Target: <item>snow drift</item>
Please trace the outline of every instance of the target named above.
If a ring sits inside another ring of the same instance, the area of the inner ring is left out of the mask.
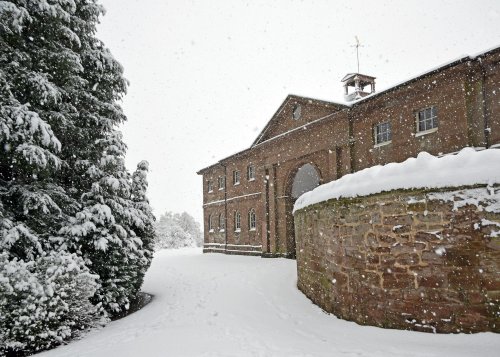
[[[320,186],[315,189],[300,196],[294,205],[294,212],[310,205],[331,199],[346,198],[363,196],[398,189],[438,188],[468,186],[479,184],[491,185],[500,182],[500,149],[490,149],[478,151],[472,148],[464,148],[458,154],[437,157],[425,152],[420,153],[416,158],[410,158],[401,163],[392,163],[371,167],[352,174],[348,174],[337,180]]]

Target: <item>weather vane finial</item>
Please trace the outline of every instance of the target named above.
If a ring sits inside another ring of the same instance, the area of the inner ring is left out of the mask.
[[[357,73],[359,73],[359,47],[363,47],[360,43],[360,42],[357,35],[355,36],[356,44],[351,47],[356,47],[357,61]]]

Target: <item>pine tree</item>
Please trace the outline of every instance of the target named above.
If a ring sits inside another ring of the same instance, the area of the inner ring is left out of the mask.
[[[59,185],[51,179],[61,169],[62,163],[60,156],[61,144],[54,133],[44,112],[38,107],[53,108],[60,103],[60,90],[33,66],[33,54],[30,50],[29,39],[29,27],[34,21],[27,10],[12,3],[0,2],[1,33],[0,45],[0,140],[2,153],[0,163],[1,233],[0,247],[15,257],[23,259],[31,259],[45,251],[50,233],[47,228],[56,225],[61,219],[60,202],[67,203],[69,199]]]
[[[126,118],[117,102],[125,93],[127,85],[121,66],[95,36],[98,19],[105,10],[94,0],[15,0],[0,3],[0,252],[0,352],[24,350],[34,351],[49,347],[73,336],[81,329],[101,323],[106,316],[102,308],[114,313],[127,308],[129,302],[139,291],[145,271],[150,263],[154,233],[151,212],[145,196],[146,183],[143,168],[139,176],[145,180],[134,183],[124,164],[126,147],[117,128]]]
[[[136,170],[133,174],[132,179],[132,195],[134,216],[132,228],[136,235],[143,242],[143,255],[139,261],[137,269],[139,273],[135,283],[134,290],[139,291],[143,281],[145,273],[150,266],[154,250],[154,244],[156,237],[155,224],[155,218],[148,200],[146,193],[148,185],[147,178],[147,174],[149,170],[149,163],[145,160],[138,163]]]
[[[80,204],[69,195],[64,182],[58,179],[67,167],[61,140],[65,133],[60,129],[72,118],[67,114],[73,109],[68,105],[66,88],[82,69],[78,56],[72,51],[76,37],[68,26],[76,9],[72,2],[49,3],[45,1],[0,1],[0,151],[0,251],[0,352],[25,350],[34,351],[50,347],[76,334],[79,330],[99,324],[103,316],[99,305],[91,305],[89,298],[97,289],[97,277],[91,274],[81,258],[67,251],[56,249],[52,238]]]
[[[129,309],[130,300],[136,296],[142,283],[145,272],[149,266],[152,258],[152,242],[154,238],[154,219],[145,194],[147,183],[146,179],[147,163],[141,163],[132,180],[124,165],[123,159],[125,147],[117,131],[108,137],[95,143],[102,146],[103,155],[91,172],[91,176],[94,181],[90,192],[84,194],[83,209],[71,220],[71,224],[61,229],[60,234],[66,237],[63,241],[70,245],[70,250],[75,250],[89,261],[92,271],[99,275],[101,287],[93,300],[102,304],[113,315]]]

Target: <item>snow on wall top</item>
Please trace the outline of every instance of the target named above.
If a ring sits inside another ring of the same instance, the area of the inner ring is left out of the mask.
[[[436,157],[422,151],[416,158],[410,158],[401,163],[391,163],[384,165],[379,165],[346,175],[339,179],[319,186],[315,189],[300,196],[295,203],[294,212],[310,205],[331,199],[358,197],[393,190],[402,189],[437,188],[467,186],[478,184],[495,184],[500,183],[500,149],[489,149],[481,151],[477,151],[471,148],[465,148],[455,155],[449,155],[442,157]]]

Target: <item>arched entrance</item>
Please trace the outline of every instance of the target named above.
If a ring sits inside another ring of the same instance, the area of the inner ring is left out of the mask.
[[[292,211],[295,201],[304,193],[312,190],[321,184],[321,178],[320,173],[316,166],[310,163],[306,163],[293,170],[288,180],[287,191],[286,214],[286,225],[287,255],[291,258],[295,258],[295,240],[294,223]]]

